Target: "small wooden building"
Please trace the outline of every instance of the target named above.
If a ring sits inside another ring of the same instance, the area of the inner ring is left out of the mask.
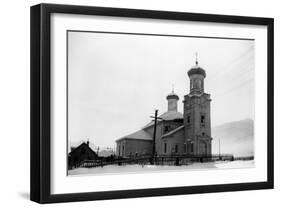
[[[77,147],[72,150],[71,151],[68,155],[68,168],[71,169],[74,167],[76,167],[84,161],[87,160],[96,160],[99,158],[96,152],[95,152],[91,149],[89,145],[89,141],[86,143],[84,142]]]

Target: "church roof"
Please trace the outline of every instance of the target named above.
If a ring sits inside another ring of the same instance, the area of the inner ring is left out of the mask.
[[[179,100],[179,98],[177,94],[176,93],[175,94],[173,90],[170,94],[168,94],[166,98],[169,99],[174,99]]]
[[[194,74],[199,74],[204,76],[205,77],[206,77],[206,73],[205,70],[197,65],[194,66],[188,71],[188,75],[189,77]]]
[[[198,65],[198,61],[197,52],[196,54],[196,58],[195,65],[188,71],[188,75],[189,77],[195,74],[203,75],[205,79],[206,76],[206,74],[205,70]]]
[[[184,129],[184,125],[180,126],[177,128],[163,135],[162,134],[162,138],[170,136],[183,129]]]
[[[144,130],[147,128],[154,125],[154,122],[152,121],[146,125],[140,130],[137,131],[133,133],[120,138],[115,141],[118,141],[124,139],[132,139],[147,140],[151,140],[153,139],[151,135],[147,132]],[[179,112],[175,111],[168,111],[159,116],[161,118],[164,120],[169,121],[167,120],[183,119],[183,114]],[[159,120],[158,123],[162,121],[160,120]]]
[[[168,111],[164,113],[159,116],[161,118],[166,121],[178,119],[183,119],[183,114],[179,112],[175,111]],[[151,122],[144,126],[143,129],[147,128],[154,125],[154,121],[151,121]],[[157,121],[160,122],[161,122],[161,120]]]
[[[126,138],[131,139],[135,139],[148,140],[152,140],[152,138],[149,133],[148,133],[142,129],[140,130],[135,132],[131,134],[130,134],[118,139],[119,140],[115,140],[118,141]]]

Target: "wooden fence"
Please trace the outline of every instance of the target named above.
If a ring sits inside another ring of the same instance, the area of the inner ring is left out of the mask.
[[[70,169],[81,167],[83,168],[102,167],[108,165],[129,165],[133,164],[146,165],[150,164],[157,165],[173,165],[177,166],[184,165],[188,165],[195,162],[209,162],[222,160],[223,161],[246,160],[254,159],[254,157],[253,156],[242,158],[234,158],[234,156],[230,154],[212,155],[188,155],[184,154],[186,155],[166,155],[158,156],[153,158],[150,156],[141,156],[132,158],[128,158],[116,157],[110,160],[103,158],[95,160],[85,160],[72,166],[69,166],[69,170]]]

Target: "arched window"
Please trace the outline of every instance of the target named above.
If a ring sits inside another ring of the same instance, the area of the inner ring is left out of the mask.
[[[193,153],[194,149],[194,144],[192,142],[190,145],[190,152]]]
[[[205,116],[203,115],[201,115],[201,123],[204,124],[205,122]]]
[[[166,133],[170,130],[170,126],[165,126],[164,129],[164,133]]]
[[[202,87],[202,80],[198,79],[197,82],[197,87],[201,89]]]
[[[190,119],[190,115],[187,115],[187,123],[190,124],[191,120]]]

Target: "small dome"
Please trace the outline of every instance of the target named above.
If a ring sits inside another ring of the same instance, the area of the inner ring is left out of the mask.
[[[171,92],[173,93],[168,94],[166,98],[169,99],[174,99],[179,100],[179,99],[178,95],[174,93],[174,91]]]
[[[196,74],[203,75],[205,79],[206,75],[206,73],[204,69],[198,66],[198,64],[197,64],[191,68],[188,72],[188,76],[190,77],[192,75]]]

